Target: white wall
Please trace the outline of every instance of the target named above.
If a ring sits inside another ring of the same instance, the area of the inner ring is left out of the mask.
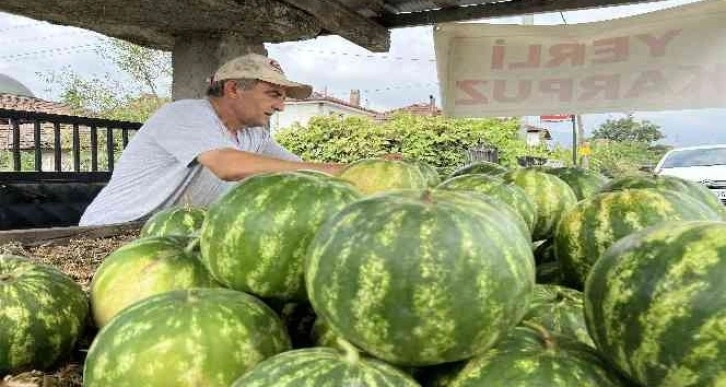
[[[540,133],[538,132],[527,132],[527,138],[526,136],[527,145],[530,146],[536,146],[540,145]]]
[[[287,128],[291,126],[296,122],[305,127],[311,118],[316,116],[341,115],[344,117],[351,116],[368,116],[373,117],[372,113],[367,112],[350,107],[329,102],[314,101],[296,102],[286,104],[284,111],[277,113],[271,117],[270,124],[270,131],[273,133],[278,130]]]

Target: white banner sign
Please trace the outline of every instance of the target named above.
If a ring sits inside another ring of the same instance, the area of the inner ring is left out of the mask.
[[[447,116],[468,117],[620,112],[726,107],[726,0],[708,0],[692,4],[631,17],[596,23],[548,26],[499,25],[475,23],[440,24],[434,28],[435,49],[444,110]]]

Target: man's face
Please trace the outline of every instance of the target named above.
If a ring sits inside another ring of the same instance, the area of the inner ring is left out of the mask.
[[[232,104],[236,117],[243,127],[267,126],[271,117],[275,112],[284,110],[284,103],[286,96],[286,92],[285,87],[262,81],[258,81],[251,89],[244,90],[240,87],[236,87],[236,92],[230,95],[233,99]]]

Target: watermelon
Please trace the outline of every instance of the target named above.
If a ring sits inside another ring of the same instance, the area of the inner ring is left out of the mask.
[[[383,191],[402,189],[422,189],[427,187],[428,180],[417,165],[408,162],[377,159],[366,159],[350,164],[337,176],[350,182],[358,188],[363,194],[368,195]]]
[[[590,197],[599,192],[608,181],[606,177],[597,173],[578,167],[560,167],[558,168],[551,168],[543,169],[543,172],[556,176],[566,182],[574,192],[578,200],[581,200]]]
[[[522,188],[534,204],[537,212],[536,217],[536,222],[532,237],[534,241],[547,239],[551,237],[555,227],[564,213],[577,203],[577,199],[573,191],[567,183],[555,176],[540,171],[536,169],[529,169],[523,168],[506,173],[501,177],[507,182]]]
[[[521,216],[528,228],[530,235],[536,224],[536,209],[534,204],[527,194],[519,186],[505,184],[504,180],[497,177],[483,174],[469,174],[455,177],[447,180],[440,184],[437,189],[469,190],[479,192],[497,198],[510,206],[515,212]]]
[[[123,311],[99,332],[89,350],[83,369],[84,386],[179,386],[228,386],[256,364],[267,358],[290,349],[290,340],[281,321],[270,308],[254,297],[234,290],[218,288],[177,290],[153,296],[134,304]]]
[[[94,319],[97,326],[101,328],[122,310],[132,304],[150,296],[172,290],[202,287],[214,287],[219,286],[202,264],[195,249],[196,243],[187,238],[170,236],[152,236],[138,239],[119,248],[106,257],[94,274],[90,287],[91,305]]]
[[[584,387],[625,386],[622,377],[605,362],[594,349],[578,341],[553,333],[542,327],[535,324],[514,328],[506,338],[489,351],[471,360],[450,382],[447,386],[451,387],[510,386],[543,386]]]
[[[584,316],[583,301],[583,293],[576,290],[554,285],[537,284],[534,289],[533,297],[528,311],[523,320],[536,323],[554,333],[572,338],[594,347],[592,340],[587,331]]]
[[[499,176],[504,174],[509,171],[507,168],[499,164],[485,161],[479,161],[466,165],[455,170],[448,178],[453,178],[453,177],[471,174],[484,174],[494,176]]]
[[[89,310],[87,298],[80,286],[65,274],[52,267],[40,264],[23,257],[11,255],[0,255],[0,373],[12,373],[29,369],[46,369],[65,356],[71,351],[84,329]]]
[[[664,189],[677,191],[693,197],[720,212],[726,220],[726,207],[720,201],[708,188],[701,184],[683,179],[678,177],[665,175],[646,175],[642,176],[626,176],[612,181],[601,189],[604,192],[610,192],[624,189],[651,188]]]
[[[481,195],[450,191],[400,191],[377,195],[352,203],[324,224],[311,243],[306,260],[305,278],[311,303],[318,314],[341,336],[364,351],[393,364],[414,366],[431,365],[465,359],[486,350],[521,319],[528,307],[534,283],[534,261],[529,240],[513,220]]]
[[[287,300],[306,300],[303,278],[303,260],[308,244],[322,223],[349,203],[358,199],[361,195],[348,184],[337,180],[292,172],[255,175],[245,179],[210,206],[202,229],[200,242],[202,261],[214,277],[226,287],[255,294],[260,297]]]
[[[427,183],[427,187],[431,188],[435,187],[441,183],[441,178],[438,173],[436,169],[432,166],[424,162],[416,161],[415,164],[419,167],[420,171],[423,175]]]
[[[144,224],[139,235],[140,237],[153,236],[165,236],[169,235],[192,236],[197,234],[201,228],[205,215],[205,210],[200,208],[188,207],[171,207],[154,213]]]
[[[402,387],[415,387],[420,386],[405,373],[383,362],[373,359],[360,357],[352,347],[344,353],[330,348],[311,348],[291,351],[274,356],[260,363],[234,383],[232,387],[276,387],[321,386]]]
[[[696,199],[676,191],[649,189],[631,189],[602,193],[580,202],[564,216],[558,226],[555,237],[555,254],[560,264],[568,284],[581,289],[591,268],[603,252],[615,242],[631,233],[668,220],[721,220],[719,213]]]
[[[585,316],[588,329],[598,349],[623,371],[644,386],[721,386],[726,380],[726,254],[726,222],[669,222],[633,233],[612,245],[594,266],[586,284],[585,293]]]

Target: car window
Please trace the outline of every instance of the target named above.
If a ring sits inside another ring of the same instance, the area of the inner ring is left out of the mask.
[[[669,168],[716,165],[726,165],[726,148],[713,148],[709,149],[697,149],[677,151],[671,153],[664,161],[662,168]]]

